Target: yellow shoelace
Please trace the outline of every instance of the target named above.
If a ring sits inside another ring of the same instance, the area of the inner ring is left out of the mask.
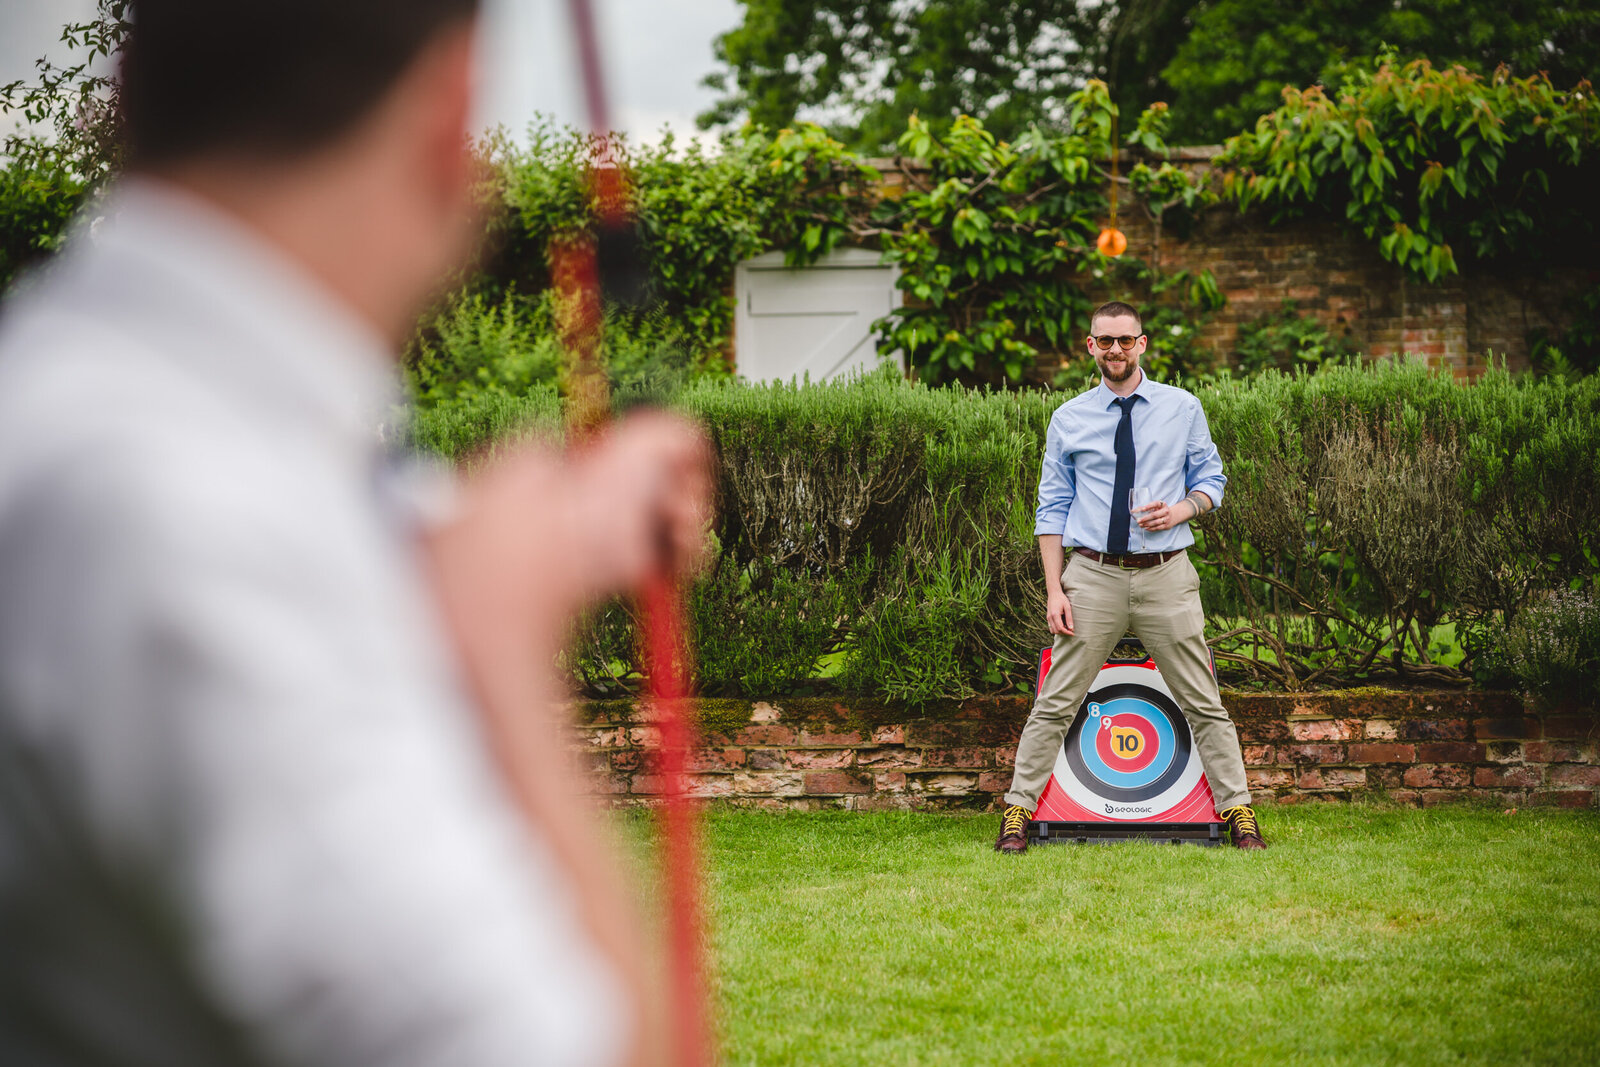
[[[1248,806],[1241,805],[1231,808],[1221,814],[1225,821],[1230,823],[1232,830],[1235,834],[1260,836],[1257,820],[1252,809]]]
[[[1005,811],[1003,819],[1003,834],[1024,834],[1029,815],[1026,809],[1020,806],[1012,806]]]

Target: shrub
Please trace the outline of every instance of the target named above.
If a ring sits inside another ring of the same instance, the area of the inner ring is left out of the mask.
[[[1593,592],[1560,590],[1538,598],[1521,612],[1504,634],[1494,660],[1534,695],[1549,705],[1573,702],[1600,711],[1600,601]]]
[[[1488,638],[1549,590],[1593,581],[1600,528],[1600,381],[1510,376],[1499,369],[1468,385],[1414,363],[1379,363],[1216,382],[1197,390],[1230,478],[1224,505],[1198,522],[1196,551],[1214,649],[1224,670],[1291,688],[1382,676],[1460,683],[1496,655]],[[691,383],[674,403],[708,427],[719,462],[716,569],[694,594],[701,687],[709,692],[762,696],[807,685],[825,656],[841,664],[837,683],[898,700],[919,701],[1030,686],[1038,649],[1049,641],[1032,522],[1044,431],[1063,394],[932,388],[880,374],[827,385],[754,385],[730,381]],[[639,670],[627,607],[615,604],[581,626],[567,661],[578,683],[597,693],[632,684]],[[1468,658],[1441,662],[1433,630],[1453,623]],[[463,411],[445,435],[454,454],[471,453],[471,424]],[[554,426],[556,400],[547,392],[528,411]],[[442,408],[419,418],[419,426],[438,426]]]

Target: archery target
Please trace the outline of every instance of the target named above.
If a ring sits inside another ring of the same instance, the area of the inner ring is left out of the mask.
[[[1052,776],[1034,814],[1034,820],[1149,822],[1213,821],[1215,817],[1211,793],[1186,720],[1153,663],[1147,659],[1139,663],[1109,663],[1101,669],[1072,722],[1059,751]]]

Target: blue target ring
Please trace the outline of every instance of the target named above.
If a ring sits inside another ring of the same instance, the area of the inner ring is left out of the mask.
[[[1177,736],[1172,724],[1158,708],[1142,697],[1126,696],[1107,701],[1090,701],[1090,722],[1096,730],[1102,729],[1107,718],[1119,723],[1136,720],[1148,742],[1156,744],[1157,750],[1150,762],[1140,770],[1130,772],[1116,769],[1105,762],[1091,736],[1083,735],[1080,749],[1086,768],[1095,779],[1109,786],[1124,789],[1137,789],[1158,780],[1170,769],[1177,746]],[[1092,714],[1098,708],[1099,716]],[[1086,723],[1085,732],[1091,728]]]
[[[1063,742],[1068,765],[1075,778],[1101,799],[1125,803],[1147,800],[1165,793],[1181,777],[1190,761],[1191,739],[1180,709],[1168,696],[1150,687],[1131,683],[1112,684],[1085,698]],[[1096,751],[1096,736],[1102,717],[1108,714],[1115,720],[1119,713],[1138,718],[1149,725],[1160,750],[1150,764],[1134,772],[1114,771]],[[1101,715],[1092,714],[1097,707]]]

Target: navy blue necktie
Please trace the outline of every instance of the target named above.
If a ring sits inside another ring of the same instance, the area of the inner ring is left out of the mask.
[[[1130,396],[1112,401],[1121,408],[1121,417],[1115,432],[1114,445],[1116,460],[1115,477],[1111,503],[1111,515],[1107,547],[1109,554],[1122,554],[1128,552],[1130,529],[1130,492],[1134,485],[1135,455],[1130,413],[1137,397]]]

